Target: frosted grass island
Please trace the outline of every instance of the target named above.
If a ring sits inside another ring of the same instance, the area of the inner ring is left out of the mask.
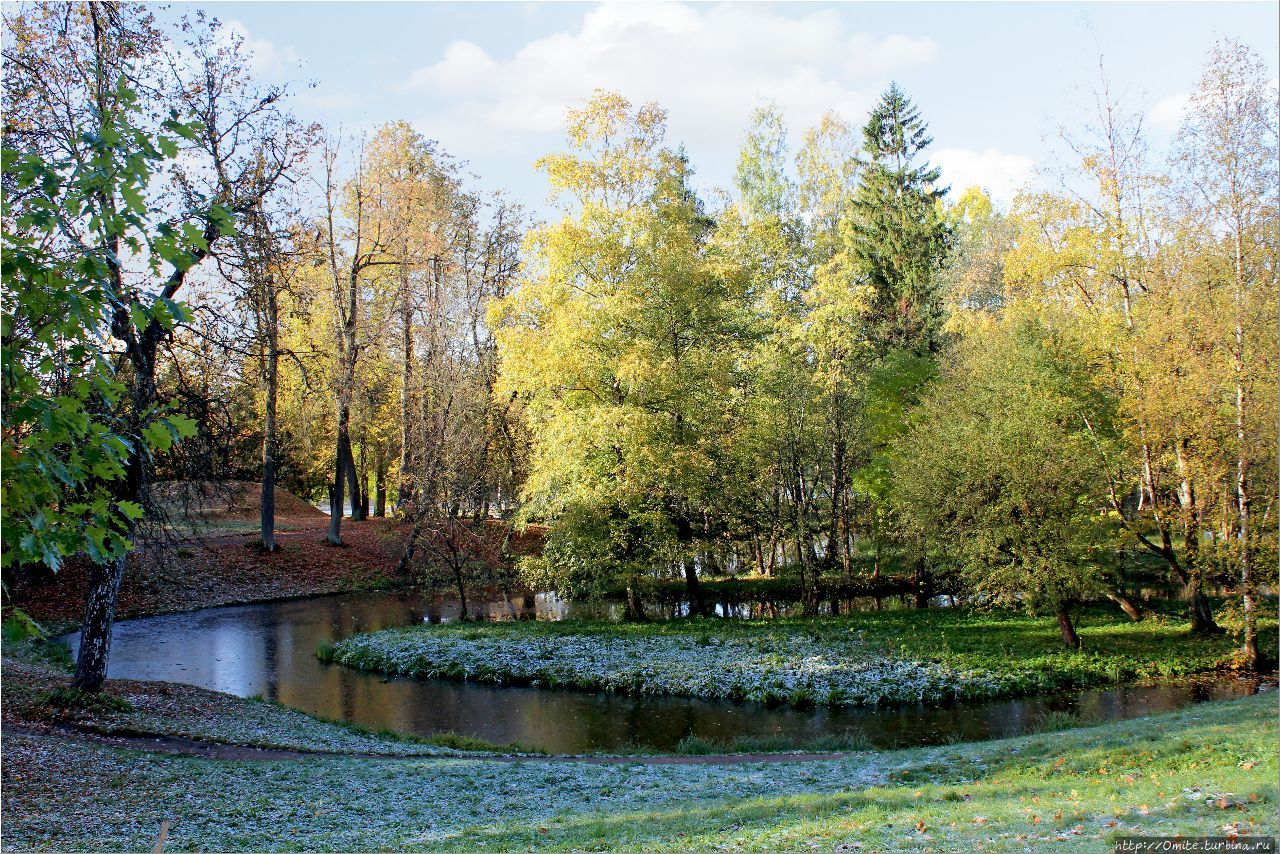
[[[878,624],[865,619],[800,619],[757,624],[693,621],[675,624],[523,623],[412,626],[353,636],[317,652],[324,660],[396,677],[431,678],[639,695],[666,695],[796,706],[871,706],[1009,697],[1155,678],[1182,676],[1211,669],[1225,649],[1207,641],[1174,658],[1167,655],[1167,636],[1181,628],[1153,621],[1132,626],[1109,620],[1081,627],[1087,651],[1078,653],[1061,650],[1049,622],[1016,615],[904,612],[881,615]],[[976,649],[979,638],[988,644],[981,652]]]

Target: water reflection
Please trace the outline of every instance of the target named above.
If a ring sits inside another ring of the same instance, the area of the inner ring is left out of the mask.
[[[555,752],[610,750],[636,744],[671,750],[686,735],[722,740],[744,737],[782,737],[800,742],[852,730],[861,731],[879,748],[1011,736],[1025,733],[1048,711],[1077,711],[1105,721],[1171,710],[1196,702],[1229,698],[1256,692],[1257,682],[1224,680],[1088,691],[1073,694],[943,707],[910,706],[890,709],[766,709],[758,705],[675,698],[639,698],[441,681],[390,680],[317,660],[317,646],[356,633],[403,625],[457,619],[457,603],[397,593],[324,597],[222,608],[121,622],[115,628],[109,676],[182,682],[242,696],[259,695],[314,714],[423,735],[444,731],[468,734],[499,743],[517,742]],[[529,600],[488,603],[487,612],[495,618],[565,617],[570,606],[548,595]]]

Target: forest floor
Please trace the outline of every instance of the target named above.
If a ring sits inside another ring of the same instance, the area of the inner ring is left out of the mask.
[[[1087,728],[1007,740],[881,752],[850,753],[824,762],[741,762],[733,765],[564,762],[554,758],[492,758],[328,756],[249,761],[172,755],[10,729],[4,734],[3,805],[6,850],[141,849],[154,845],[162,822],[169,822],[166,850],[633,850],[1102,851],[1121,835],[1257,835],[1277,833],[1276,694],[1269,692],[1251,698],[1196,706],[1174,713]]]
[[[363,592],[407,586],[414,581],[397,573],[406,531],[396,518],[343,519],[341,548],[327,543],[328,515],[284,490],[276,489],[276,552],[266,553],[260,548],[259,501],[256,484],[234,482],[213,487],[182,483],[164,485],[159,499],[173,509],[168,527],[168,543],[143,547],[129,556],[117,608],[117,620],[226,605],[327,594]],[[81,622],[91,566],[83,557],[69,560],[57,574],[38,568],[11,580],[6,608],[19,607],[52,635],[75,630]],[[528,531],[512,536],[510,546],[518,556],[539,550],[544,529],[531,525]]]
[[[866,612],[834,617],[753,621],[698,619],[653,623],[555,622],[419,625],[354,636],[337,643],[329,654],[339,663],[396,676],[463,679],[498,684],[520,684],[636,694],[689,696],[805,706],[924,702],[1003,697],[1191,675],[1229,668],[1239,641],[1230,636],[1194,637],[1182,616],[1153,613],[1137,624],[1107,608],[1080,612],[1078,617],[1081,652],[1064,648],[1054,618],[1033,618],[1019,612],[945,609]],[[1259,624],[1267,657],[1275,659],[1276,621],[1270,617]]]

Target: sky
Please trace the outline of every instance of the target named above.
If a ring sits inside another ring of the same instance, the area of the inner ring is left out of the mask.
[[[264,78],[289,84],[298,114],[357,135],[387,121],[405,119],[478,174],[477,189],[505,191],[539,215],[549,215],[546,179],[532,167],[538,157],[564,148],[563,115],[597,88],[616,89],[635,103],[655,100],[668,110],[668,143],[685,145],[702,189],[731,187],[736,155],[754,106],[775,101],[787,119],[794,150],[803,131],[832,109],[858,127],[889,82],[896,79],[920,109],[934,139],[929,154],[953,188],[982,185],[1003,202],[1062,155],[1058,129],[1086,122],[1099,76],[1099,59],[1126,108],[1144,114],[1155,151],[1168,143],[1210,46],[1218,37],[1238,38],[1260,53],[1274,77],[1280,48],[1280,5],[1274,2],[1004,3],[692,3],[220,2],[174,6],[167,15],[202,7],[242,34],[255,52],[255,68]]]

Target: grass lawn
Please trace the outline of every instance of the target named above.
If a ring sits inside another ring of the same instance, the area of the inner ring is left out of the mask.
[[[454,678],[494,683],[573,687],[597,691],[678,695],[796,705],[853,705],[1010,696],[1204,672],[1228,659],[1236,645],[1232,637],[1193,637],[1182,619],[1153,614],[1137,624],[1104,610],[1081,613],[1077,624],[1084,648],[1076,653],[1063,647],[1055,620],[1010,612],[977,612],[965,609],[883,611],[831,618],[748,621],[699,619],[654,623],[535,622],[416,626],[351,637],[319,654],[348,666],[400,676]],[[1275,620],[1266,620],[1260,631],[1274,656]]]
[[[4,736],[3,794],[5,849],[149,849],[163,820],[172,821],[166,850],[579,850],[857,850],[1110,851],[1110,839],[1122,834],[1244,835],[1276,832],[1276,694],[1272,693],[1092,728],[1009,740],[852,755],[836,761],[730,765],[597,765],[532,759],[506,764],[489,760],[316,758],[299,761],[241,762],[139,753],[97,745],[11,734]]]

